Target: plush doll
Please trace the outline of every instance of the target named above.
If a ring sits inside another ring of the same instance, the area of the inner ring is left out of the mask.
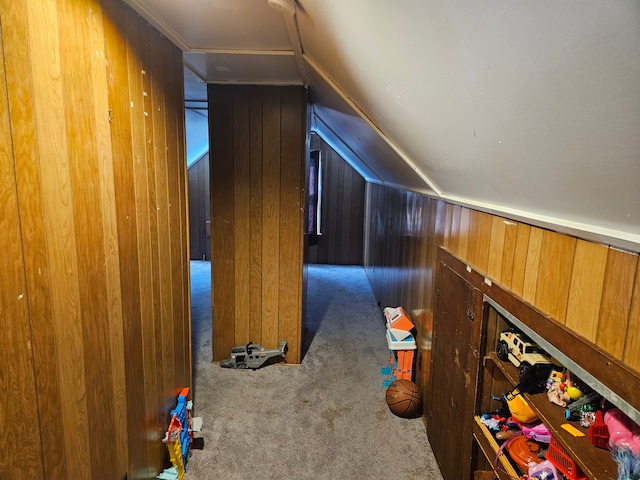
[[[618,465],[618,480],[640,480],[640,457],[634,454],[631,449],[625,446],[621,446],[615,445],[612,449],[612,455]]]

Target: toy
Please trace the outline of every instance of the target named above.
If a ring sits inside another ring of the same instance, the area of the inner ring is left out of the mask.
[[[183,388],[178,395],[176,407],[170,412],[171,420],[163,441],[167,445],[173,467],[173,469],[165,470],[163,478],[173,478],[174,472],[178,480],[182,479],[186,470],[186,466],[191,455],[191,420],[192,402],[187,400],[189,392],[189,388]]]
[[[270,361],[279,357],[286,360],[287,344],[286,340],[282,340],[278,349],[267,349],[260,345],[249,342],[246,346],[236,346],[232,348],[231,357],[220,362],[220,366],[224,368],[249,369],[255,370],[265,365]]]
[[[505,399],[511,413],[511,416],[517,421],[524,424],[533,422],[538,420],[538,416],[531,408],[528,403],[518,389],[518,387],[504,395]]]
[[[640,426],[636,424],[618,408],[613,408],[604,413],[604,422],[607,426],[609,435],[609,444],[612,449],[616,446],[629,449],[635,455],[640,457]]]
[[[521,428],[525,438],[534,440],[541,443],[549,443],[551,438],[551,434],[545,424],[541,420],[536,422],[527,424],[523,424]]]
[[[421,412],[422,400],[422,395],[420,389],[417,384],[409,380],[403,379],[399,379],[391,383],[386,390],[386,402],[392,413],[400,417],[407,418],[412,417]]]
[[[530,480],[560,480],[560,477],[555,467],[548,459],[544,461],[536,464],[529,467],[528,472],[528,476]]]
[[[503,361],[509,361],[518,368],[520,377],[529,369],[535,365],[545,366],[550,370],[553,365],[549,356],[536,344],[532,342],[523,334],[512,329],[501,332],[497,346],[496,351],[498,358]]]

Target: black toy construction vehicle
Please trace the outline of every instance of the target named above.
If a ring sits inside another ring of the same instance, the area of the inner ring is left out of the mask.
[[[278,349],[267,349],[262,346],[251,342],[244,346],[236,346],[232,348],[231,357],[220,362],[220,366],[224,368],[249,369],[257,369],[269,363],[273,363],[286,358],[287,346],[287,342],[282,339]]]

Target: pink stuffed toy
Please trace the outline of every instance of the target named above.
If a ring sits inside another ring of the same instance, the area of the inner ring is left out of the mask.
[[[636,456],[640,456],[640,427],[636,424],[620,410],[617,408],[612,408],[605,413],[604,417],[604,421],[607,426],[609,434],[609,442],[611,449],[615,446],[629,448]]]

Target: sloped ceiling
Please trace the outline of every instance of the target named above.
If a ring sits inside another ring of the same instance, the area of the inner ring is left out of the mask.
[[[267,0],[126,0],[134,8],[184,50],[185,66],[205,83],[308,85],[314,113],[313,128],[369,181],[401,187],[507,217],[636,251],[640,250],[640,1],[564,0],[462,2],[453,0],[297,0],[293,17],[269,7]]]

